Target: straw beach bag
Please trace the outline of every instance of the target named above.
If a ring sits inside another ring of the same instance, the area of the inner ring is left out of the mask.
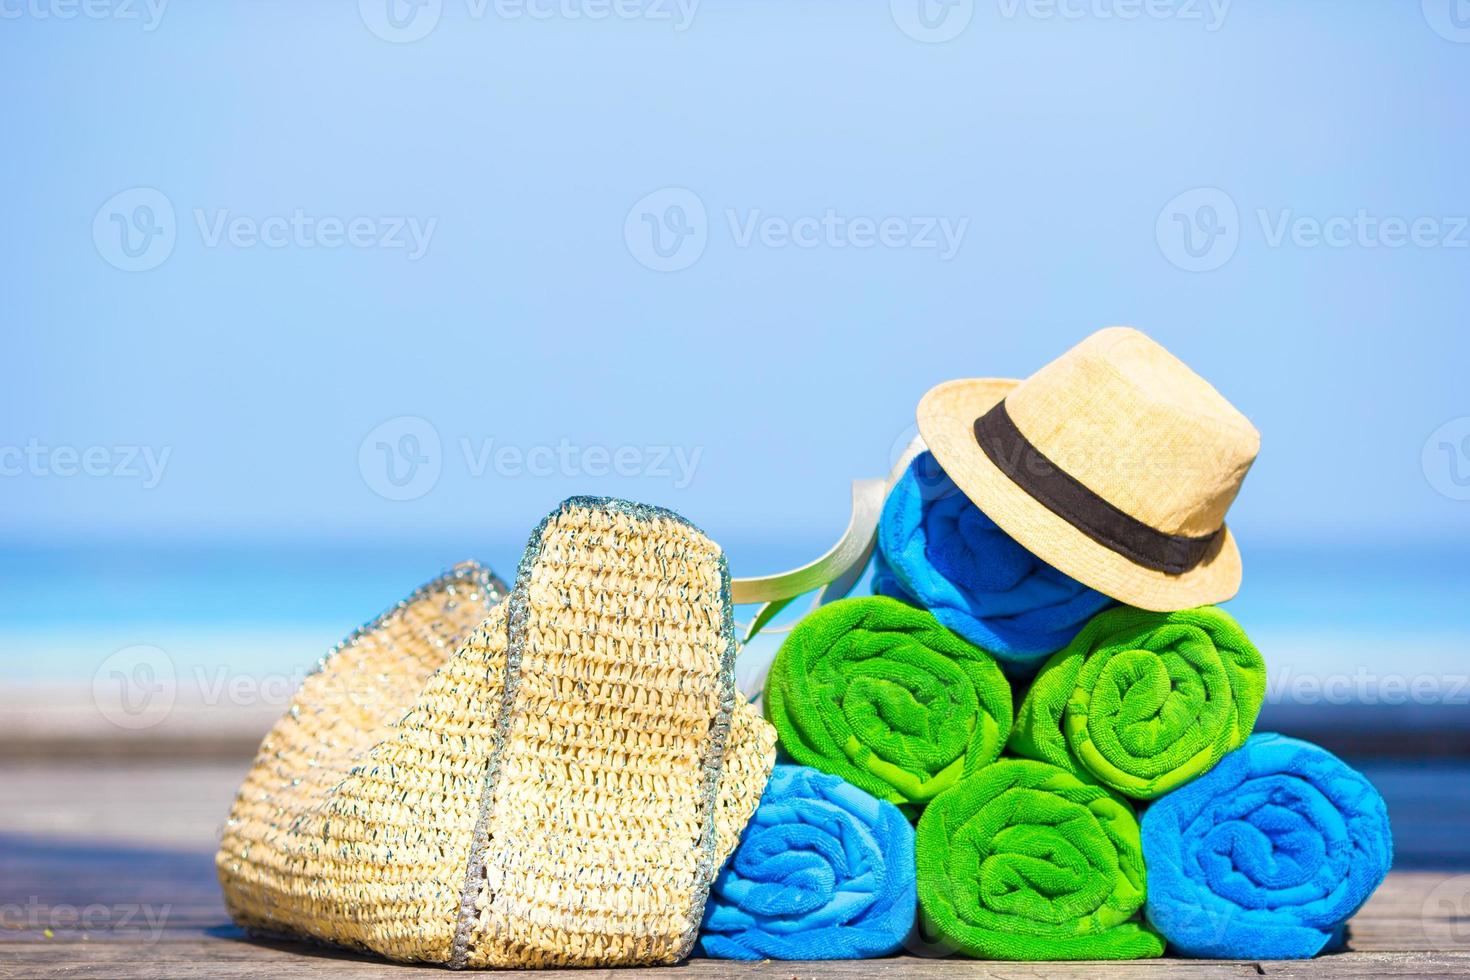
[[[486,570],[471,563],[428,585],[344,642],[301,687],[289,710],[265,739],[227,822],[216,864],[231,916],[249,929],[373,951],[390,958],[465,967],[671,964],[689,953],[712,879],[755,809],[774,760],[774,732],[736,692],[730,579],[719,547],[672,512],[605,498],[572,498],[534,531],[510,593]]]

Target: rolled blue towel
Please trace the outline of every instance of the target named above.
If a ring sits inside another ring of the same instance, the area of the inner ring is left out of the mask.
[[[910,930],[916,911],[916,872],[913,828],[893,804],[880,800],[838,778],[807,767],[783,763],[776,766],[761,801],[733,855],[712,886],[698,943],[704,955],[716,958],[805,960],[869,958],[896,952]]]
[[[1175,953],[1186,956],[1240,959],[1306,958],[1343,944],[1346,923],[1385,878],[1392,860],[1392,840],[1385,802],[1367,779],[1321,747],[1276,734],[1256,734],[1204,776],[1165,795],[1149,807],[1141,823],[1147,882],[1147,916]]]
[[[1091,616],[1111,604],[1112,600],[1063,574],[1034,555],[1009,536],[966,497],[927,451],[916,457],[888,495],[879,524],[873,591],[928,609],[942,624],[996,656],[1011,673],[1028,673],[1048,655],[1066,646]]]

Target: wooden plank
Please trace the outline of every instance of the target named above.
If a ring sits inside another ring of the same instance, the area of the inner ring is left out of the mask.
[[[0,832],[80,841],[92,844],[108,842],[131,845],[156,845],[172,849],[206,851],[213,850],[236,791],[250,764],[246,762],[160,765],[135,762],[124,764],[93,762],[71,764],[0,763]]]
[[[227,920],[213,866],[214,839],[243,767],[231,765],[0,766],[0,932],[0,979],[44,977],[98,978],[217,977],[259,980],[270,977],[325,976],[347,979],[409,976],[401,966],[308,944],[251,940]],[[1380,772],[1402,854],[1414,855],[1406,869],[1394,872],[1352,922],[1351,951],[1298,963],[1163,960],[1100,964],[1016,964],[906,957],[847,963],[734,963],[696,960],[679,968],[682,980],[866,980],[1059,977],[1148,978],[1366,977],[1470,974],[1470,873],[1465,766],[1440,766],[1430,775],[1383,764]],[[668,971],[557,971],[541,977],[643,980]]]
[[[34,921],[18,922],[14,906],[0,914],[10,928],[0,929],[0,977],[264,977],[326,974],[349,978],[386,976],[397,967],[369,958],[303,943],[253,940],[227,922],[207,855],[186,855],[175,861],[161,860],[158,852],[111,852],[110,866],[98,875],[92,849],[66,846],[51,883],[37,893],[27,911]],[[963,971],[964,977],[1160,977],[1172,972],[1194,977],[1348,977],[1470,973],[1470,875],[1406,872],[1393,874],[1352,924],[1352,951],[1302,963],[1247,963],[1172,959],[1111,964],[1006,964],[907,957],[861,963],[780,964],[736,964],[693,961],[680,969],[685,980],[739,977],[754,980],[826,978],[850,980],[911,976],[948,980]],[[118,880],[132,880],[148,888],[165,884],[172,877],[180,884],[180,899],[148,910],[119,900]],[[94,910],[90,926],[54,918],[61,905],[71,917]],[[43,843],[31,847],[31,859],[58,859]],[[140,883],[125,870],[131,857],[142,872]],[[617,977],[636,977],[656,971],[617,971]],[[565,973],[567,979],[589,977],[585,970]],[[12,840],[6,850],[13,854],[19,846]]]
[[[1278,978],[1344,978],[1398,976],[1470,975],[1470,953],[1345,953],[1307,961],[1255,962],[1166,959],[1099,963],[1016,963],[906,957],[867,961],[737,963],[694,959],[677,968],[677,975],[666,969],[604,970],[552,970],[527,975],[549,980],[645,980],[676,975],[681,980],[894,980],[911,977],[940,980],[1079,978],[1117,980],[1182,976],[1194,980]],[[154,980],[159,977],[249,980],[283,977],[327,977],[344,980],[408,976],[403,966],[310,947],[234,943],[223,940],[205,940],[144,949],[114,945],[75,943],[57,944],[47,949],[9,946],[0,955],[0,980],[64,977],[73,980]]]

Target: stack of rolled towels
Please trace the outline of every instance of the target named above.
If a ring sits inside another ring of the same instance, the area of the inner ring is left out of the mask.
[[[892,486],[880,521],[872,595],[843,599],[815,609],[795,626],[774,658],[764,689],[764,712],[777,731],[783,757],[743,838],[712,889],[698,947],[708,956],[732,958],[818,959],[876,957],[906,949],[1002,960],[1121,959],[1173,955],[1256,959],[1309,957],[1344,944],[1346,924],[1387,874],[1393,850],[1384,801],[1367,780],[1322,748],[1278,735],[1252,733],[1266,689],[1264,660],[1238,622],[1215,605],[1158,613],[1120,604],[1031,555],[954,486],[927,451]]]

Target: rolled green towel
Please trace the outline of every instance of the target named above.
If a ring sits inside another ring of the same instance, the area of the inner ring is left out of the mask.
[[[797,762],[838,776],[879,798],[896,804],[912,819],[924,805],[960,779],[997,759],[1012,724],[1012,692],[993,656],[941,625],[931,614],[891,598],[876,596],[839,600],[806,616],[792,631],[776,655],[766,682],[764,711],[778,732],[781,747]]]
[[[1151,800],[1209,771],[1228,752],[1240,747],[1251,733],[1265,694],[1264,660],[1234,619],[1218,608],[1206,607],[1160,614],[1123,606],[1096,615],[1067,647],[1047,659],[1018,710],[1008,747],[1012,753],[1088,774],[1101,783],[1135,799]]]
[[[1125,959],[1161,956],[1165,942],[1138,919],[1145,900],[1145,873],[1138,822],[1128,803],[1108,790],[1063,769],[1038,761],[1003,758],[942,794],[925,811],[917,827],[916,847],[921,936],[941,948],[984,959],[1027,960]]]

